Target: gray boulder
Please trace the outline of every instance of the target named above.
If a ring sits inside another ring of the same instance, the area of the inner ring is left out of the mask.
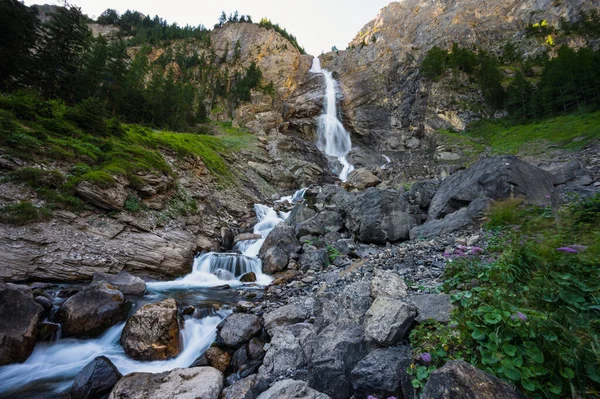
[[[275,379],[282,376],[296,378],[301,378],[306,376],[307,359],[303,345],[305,338],[314,335],[314,329],[313,325],[306,323],[299,323],[294,325],[278,327],[274,328],[271,332],[271,341],[269,345],[259,372],[262,376],[269,376],[270,379]]]
[[[157,374],[147,373],[131,373],[122,378],[116,385],[108,398],[111,399],[218,399],[220,393],[224,382],[223,374],[218,370],[211,367],[193,367],[195,368],[177,369],[167,372]]]
[[[115,384],[123,377],[114,364],[106,356],[99,356],[86,365],[76,376],[71,391],[71,399],[99,399],[103,398],[110,393]]]
[[[260,317],[253,314],[236,313],[229,316],[218,326],[217,342],[227,347],[236,349],[251,339],[255,335],[261,331],[262,325]]]
[[[413,239],[433,237],[465,229],[471,226],[475,226],[479,225],[482,218],[489,208],[491,201],[487,198],[476,198],[465,207],[457,211],[447,215],[442,219],[437,219],[428,221],[422,225],[415,227],[410,230],[410,238]]]
[[[365,334],[370,338],[376,341],[381,345],[386,346],[391,346],[397,343],[408,334],[417,315],[417,309],[412,305],[402,300],[385,297],[377,297],[365,315]]]
[[[182,349],[178,311],[176,299],[170,298],[158,302],[147,304],[138,309],[134,314],[127,322],[121,336],[120,341],[125,353],[130,357],[137,360],[165,360],[176,356],[180,354]]]
[[[392,348],[378,349],[371,352],[364,358],[360,361],[352,371],[352,383],[354,391],[354,396],[363,398],[372,395],[382,398],[387,398],[393,396],[400,398],[411,398],[415,395],[411,382],[412,377],[406,371],[412,362],[412,349],[408,346],[401,346]]]
[[[309,219],[296,225],[296,233],[299,238],[306,235],[324,235],[327,233],[340,231],[344,227],[344,223],[342,217],[337,211],[327,210],[317,214]]]
[[[582,167],[579,161],[575,160],[570,162],[558,163],[551,163],[547,165],[541,166],[541,168],[550,173],[554,179],[553,181],[554,185],[559,185],[571,183],[584,186],[593,183],[593,180],[589,173]]]
[[[57,313],[57,317],[62,326],[62,331],[65,336],[96,336],[103,332],[108,328],[125,319],[129,307],[126,304],[123,294],[112,286],[102,281],[101,283],[86,287],[68,299],[62,304]]]
[[[283,270],[287,265],[290,258],[301,250],[301,245],[297,238],[293,228],[286,223],[281,223],[274,227],[265,240],[259,252],[259,256],[263,261],[263,270],[268,273]]]
[[[381,183],[381,180],[367,169],[361,168],[353,171],[348,175],[347,179],[344,183],[344,187],[351,190],[352,189],[363,190],[370,187],[374,187]]]
[[[247,377],[236,382],[230,386],[224,389],[221,394],[221,399],[254,399],[257,397],[254,392],[254,389],[256,385],[257,375],[252,375]]]
[[[368,282],[363,280],[345,286],[340,293],[328,293],[318,294],[315,299],[314,314],[316,316],[315,325],[319,331],[328,325],[336,322],[340,320],[352,320],[360,323],[371,305],[371,286]]]
[[[427,399],[451,399],[455,398],[478,399],[500,398],[507,399],[525,399],[525,396],[520,393],[515,387],[463,361],[449,361],[443,367],[432,372],[424,389],[423,397]]]
[[[407,196],[410,203],[419,206],[422,210],[427,211],[433,197],[439,185],[436,179],[433,181],[422,181],[412,184],[410,188]]]
[[[418,308],[418,316],[416,320],[420,322],[428,320],[434,320],[442,323],[446,323],[450,321],[450,317],[453,307],[450,301],[450,296],[446,294],[427,294],[423,295],[417,295],[410,298],[412,303]]]
[[[31,293],[26,291],[21,290],[0,282],[0,366],[16,362],[24,362],[29,356],[34,349],[40,316],[44,310],[42,306],[35,302]]]
[[[279,326],[290,325],[303,322],[304,321],[311,317],[314,306],[314,299],[311,297],[306,297],[294,301],[265,314],[263,316],[265,327],[268,332]]]
[[[351,382],[351,372],[357,364],[367,353],[361,324],[351,320],[341,320],[322,329],[318,334],[314,333],[304,336],[302,344],[307,357],[309,370],[308,381],[310,387],[327,394],[336,399],[345,399],[351,396],[352,389]]]
[[[367,243],[383,244],[409,238],[409,230],[417,224],[416,216],[420,211],[403,199],[400,193],[389,190],[380,190],[376,188],[370,188],[358,194],[352,202],[351,208],[346,210],[346,227],[361,241]]]
[[[320,271],[329,264],[329,256],[326,249],[320,249],[315,250],[308,250],[303,253],[300,257],[298,262],[301,270],[305,272],[309,270]]]
[[[127,198],[127,192],[123,186],[115,181],[111,184],[107,186],[102,185],[87,181],[81,181],[75,188],[75,193],[83,199],[93,205],[106,210],[122,210]]]
[[[393,271],[389,270],[376,269],[371,283],[372,287],[371,293],[374,298],[380,297],[401,298],[407,296],[407,286],[402,277]]]
[[[308,387],[307,383],[303,381],[299,381],[288,379],[276,383],[269,389],[258,396],[258,399],[282,399],[286,398],[303,399],[331,399],[330,396],[326,395]]]
[[[117,274],[112,274],[100,272],[93,274],[93,281],[95,282],[104,281],[115,287],[125,295],[143,295],[146,289],[146,283],[140,278],[132,275],[126,271],[122,271]]]
[[[312,209],[308,207],[303,203],[299,203],[295,205],[286,221],[286,223],[292,227],[309,219],[316,215],[316,212]]]
[[[532,201],[545,201],[547,196],[552,195],[554,178],[547,172],[523,161],[514,156],[505,155],[480,160],[466,170],[459,171],[443,181],[433,198],[429,207],[428,220],[438,219],[465,207],[475,199],[486,197],[495,200],[517,197],[523,197]]]

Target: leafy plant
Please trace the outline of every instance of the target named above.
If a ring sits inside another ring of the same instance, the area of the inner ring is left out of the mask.
[[[326,248],[330,262],[332,262],[340,256],[341,256],[341,254],[338,249],[333,246],[329,244],[326,247]]]

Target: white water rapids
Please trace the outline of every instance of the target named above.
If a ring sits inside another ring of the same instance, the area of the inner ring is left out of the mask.
[[[324,112],[319,118],[317,132],[317,148],[324,153],[330,156],[337,157],[342,166],[342,170],[339,175],[340,180],[345,181],[349,173],[353,171],[354,167],[346,160],[346,156],[352,148],[350,134],[346,131],[337,114],[337,101],[336,97],[337,91],[337,83],[333,77],[331,72],[321,68],[319,57],[314,57],[310,73],[320,73],[325,77],[326,87],[324,101]]]
[[[31,356],[23,364],[14,364],[0,367],[0,397],[23,398],[44,398],[63,397],[61,393],[68,389],[77,373],[97,356],[106,355],[116,366],[123,375],[133,372],[147,372],[156,373],[189,366],[216,339],[216,325],[231,312],[219,311],[204,317],[196,310],[193,316],[185,319],[182,331],[183,351],[178,357],[169,360],[146,362],[132,360],[126,356],[119,342],[125,323],[113,326],[99,337],[92,339],[81,339],[69,338],[51,342],[38,342]],[[272,281],[271,277],[262,273],[262,264],[257,255],[269,232],[288,217],[290,213],[278,212],[268,206],[255,204],[257,223],[254,227],[254,233],[262,235],[262,239],[237,242],[235,249],[242,253],[207,253],[196,257],[191,273],[175,281],[146,283],[148,292],[144,298],[143,303],[153,302],[169,297],[174,297],[184,303],[219,302],[220,296],[228,295],[211,287],[221,286],[240,287],[246,285],[238,280],[245,273],[254,272],[257,278],[256,282],[247,286],[266,286]],[[302,199],[306,189],[301,189],[291,196],[279,200],[294,203]]]

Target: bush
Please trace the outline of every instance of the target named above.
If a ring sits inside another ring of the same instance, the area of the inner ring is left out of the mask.
[[[94,135],[103,137],[108,136],[109,131],[105,115],[104,104],[98,99],[88,98],[69,110],[66,114],[66,118],[74,122],[79,127],[86,132]]]
[[[31,223],[44,221],[50,219],[52,215],[51,211],[43,207],[37,208],[29,202],[22,202],[12,205],[8,205],[0,208],[0,222],[3,223],[12,225],[21,226]]]
[[[52,108],[50,104],[42,99],[37,93],[29,90],[22,90],[12,94],[6,95],[0,95],[0,108],[10,111],[19,119],[28,120],[36,120],[37,116],[48,117],[52,117]]]
[[[422,62],[420,69],[421,74],[426,78],[433,79],[440,76],[447,68],[448,55],[446,51],[436,46],[429,50]]]

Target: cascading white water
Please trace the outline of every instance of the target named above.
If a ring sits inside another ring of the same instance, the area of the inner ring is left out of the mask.
[[[82,368],[96,357],[103,355],[108,357],[117,367],[123,375],[133,372],[147,372],[156,373],[182,367],[188,367],[216,338],[216,326],[230,312],[220,311],[215,315],[202,318],[189,317],[185,319],[182,331],[183,352],[175,358],[164,361],[143,362],[130,359],[125,354],[119,342],[124,323],[112,327],[99,337],[92,339],[79,339],[69,338],[47,343],[38,342],[31,356],[23,364],[14,364],[0,367],[0,397],[29,398],[31,392],[44,392],[44,397],[63,397],[62,393],[71,385],[74,377]],[[203,288],[223,285],[238,286],[243,284],[237,279],[247,272],[255,272],[258,285],[268,285],[272,278],[262,273],[262,262],[256,257],[269,232],[288,217],[290,213],[278,212],[268,206],[257,204],[255,208],[257,223],[254,227],[254,233],[262,235],[260,240],[241,241],[235,248],[242,253],[209,253],[198,256],[194,262],[193,271],[188,275],[176,281],[147,283],[147,288],[151,293],[145,299],[158,300],[181,292],[193,294]],[[288,197],[283,197],[280,201],[296,202],[302,199],[306,189],[302,189]]]
[[[107,356],[116,366],[123,375],[133,372],[146,372],[157,373],[181,367],[187,367],[216,339],[216,325],[227,315],[224,311],[220,316],[211,316],[200,319],[189,318],[185,322],[182,334],[184,349],[180,355],[170,360],[148,362],[136,361],[127,357],[119,343],[120,336],[125,324],[123,323],[112,327],[101,336],[94,339],[64,339],[51,343],[38,343],[30,357],[23,363],[0,367],[0,397],[29,397],[27,391],[32,389],[45,392],[45,397],[54,396],[69,388],[75,375],[88,363],[98,356]]]
[[[384,171],[391,162],[391,159],[387,156],[382,154],[382,157],[385,159],[386,163],[387,164],[382,165],[381,167],[382,171],[383,169]]]
[[[321,151],[330,156],[337,157],[342,166],[342,170],[339,175],[340,180],[345,181],[349,173],[353,171],[354,167],[346,160],[346,156],[352,147],[350,135],[343,126],[337,115],[337,100],[336,98],[337,84],[330,71],[321,68],[319,57],[314,57],[310,73],[321,73],[325,77],[326,89],[324,99],[324,112],[319,118],[317,132],[317,148]]]

